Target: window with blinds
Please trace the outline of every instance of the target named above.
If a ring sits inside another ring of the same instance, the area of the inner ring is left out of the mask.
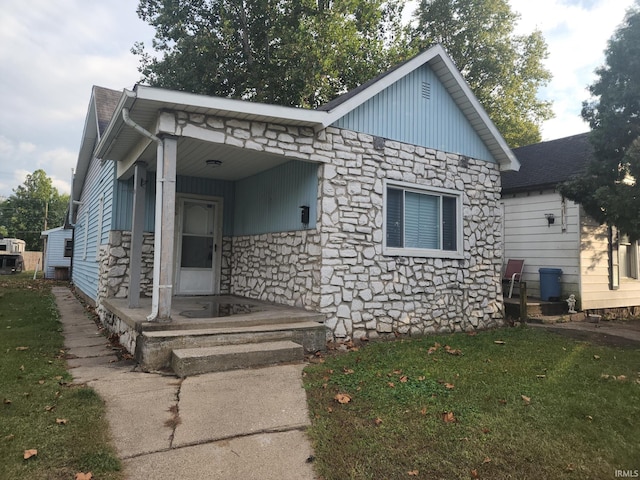
[[[385,245],[386,253],[391,255],[440,256],[455,256],[460,253],[458,249],[459,245],[458,235],[461,230],[459,223],[459,210],[460,194],[456,192],[434,191],[415,186],[408,186],[404,184],[388,183],[386,188],[385,215]]]

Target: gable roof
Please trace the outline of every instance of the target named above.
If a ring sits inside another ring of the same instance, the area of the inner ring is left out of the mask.
[[[86,174],[96,146],[107,128],[122,94],[118,91],[98,86],[93,86],[80,147],[71,195],[71,199],[79,199]]]
[[[593,148],[589,140],[589,132],[518,148],[513,150],[521,165],[519,172],[502,172],[502,194],[513,193],[553,187],[583,172],[587,164],[593,157]]]
[[[500,166],[501,171],[516,170],[520,167],[517,159],[470,89],[442,46],[436,45],[319,108],[314,110],[265,104],[234,99],[208,96],[140,85],[136,85],[133,90],[116,91],[99,87],[94,87],[80,152],[76,176],[81,180],[74,183],[72,198],[79,198],[90,160],[94,157],[121,160],[140,140],[139,134],[125,124],[122,114],[126,108],[132,120],[150,131],[154,128],[158,112],[165,109],[220,116],[249,121],[269,122],[290,125],[311,127],[317,131],[327,127],[391,85],[426,64],[431,68]]]
[[[405,76],[426,64],[432,69],[458,107],[485,144],[490,152],[499,164],[502,171],[519,170],[519,162],[479,102],[445,50],[440,44],[436,45],[367,82],[322,106],[317,109],[329,113],[324,125],[330,125],[365,102]]]

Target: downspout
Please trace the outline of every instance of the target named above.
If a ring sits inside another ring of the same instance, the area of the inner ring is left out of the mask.
[[[151,313],[147,318],[148,322],[155,320],[158,314],[159,304],[159,281],[160,255],[162,243],[162,236],[160,231],[158,230],[161,225],[163,199],[162,184],[164,181],[164,170],[163,166],[164,149],[162,140],[158,137],[145,129],[130,118],[128,109],[123,107],[122,116],[125,124],[134,129],[141,134],[157,143],[157,160],[156,183],[156,198],[155,221],[154,246],[154,251],[152,299],[152,308]]]

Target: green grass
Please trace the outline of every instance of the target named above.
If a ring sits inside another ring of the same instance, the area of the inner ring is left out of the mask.
[[[0,479],[47,479],[52,480],[73,479],[78,472],[91,472],[96,479],[116,480],[122,478],[120,462],[110,444],[103,402],[93,390],[82,385],[73,385],[71,375],[67,372],[64,357],[62,330],[54,299],[50,290],[51,283],[40,280],[32,281],[33,273],[13,276],[0,276],[0,402]],[[24,461],[23,452],[30,449],[37,449],[37,456]]]
[[[483,332],[476,335],[465,334],[375,343],[345,354],[327,357],[324,362],[306,367],[305,384],[312,417],[311,437],[314,443],[317,471],[323,479],[385,479],[408,478],[441,479],[614,479],[615,470],[640,470],[640,349],[597,346],[579,342],[538,329],[523,327]],[[339,393],[349,394],[351,401],[342,405],[334,397]],[[444,412],[452,412],[456,422],[444,422]],[[624,375],[625,379],[605,379],[602,375]],[[461,351],[460,356],[447,353],[446,347]],[[428,353],[437,341],[441,347]]]

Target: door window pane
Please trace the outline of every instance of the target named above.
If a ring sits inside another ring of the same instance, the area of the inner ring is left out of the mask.
[[[212,237],[192,236],[183,236],[182,240],[181,263],[181,267],[190,268],[211,268],[213,259],[213,249],[214,243]]]

